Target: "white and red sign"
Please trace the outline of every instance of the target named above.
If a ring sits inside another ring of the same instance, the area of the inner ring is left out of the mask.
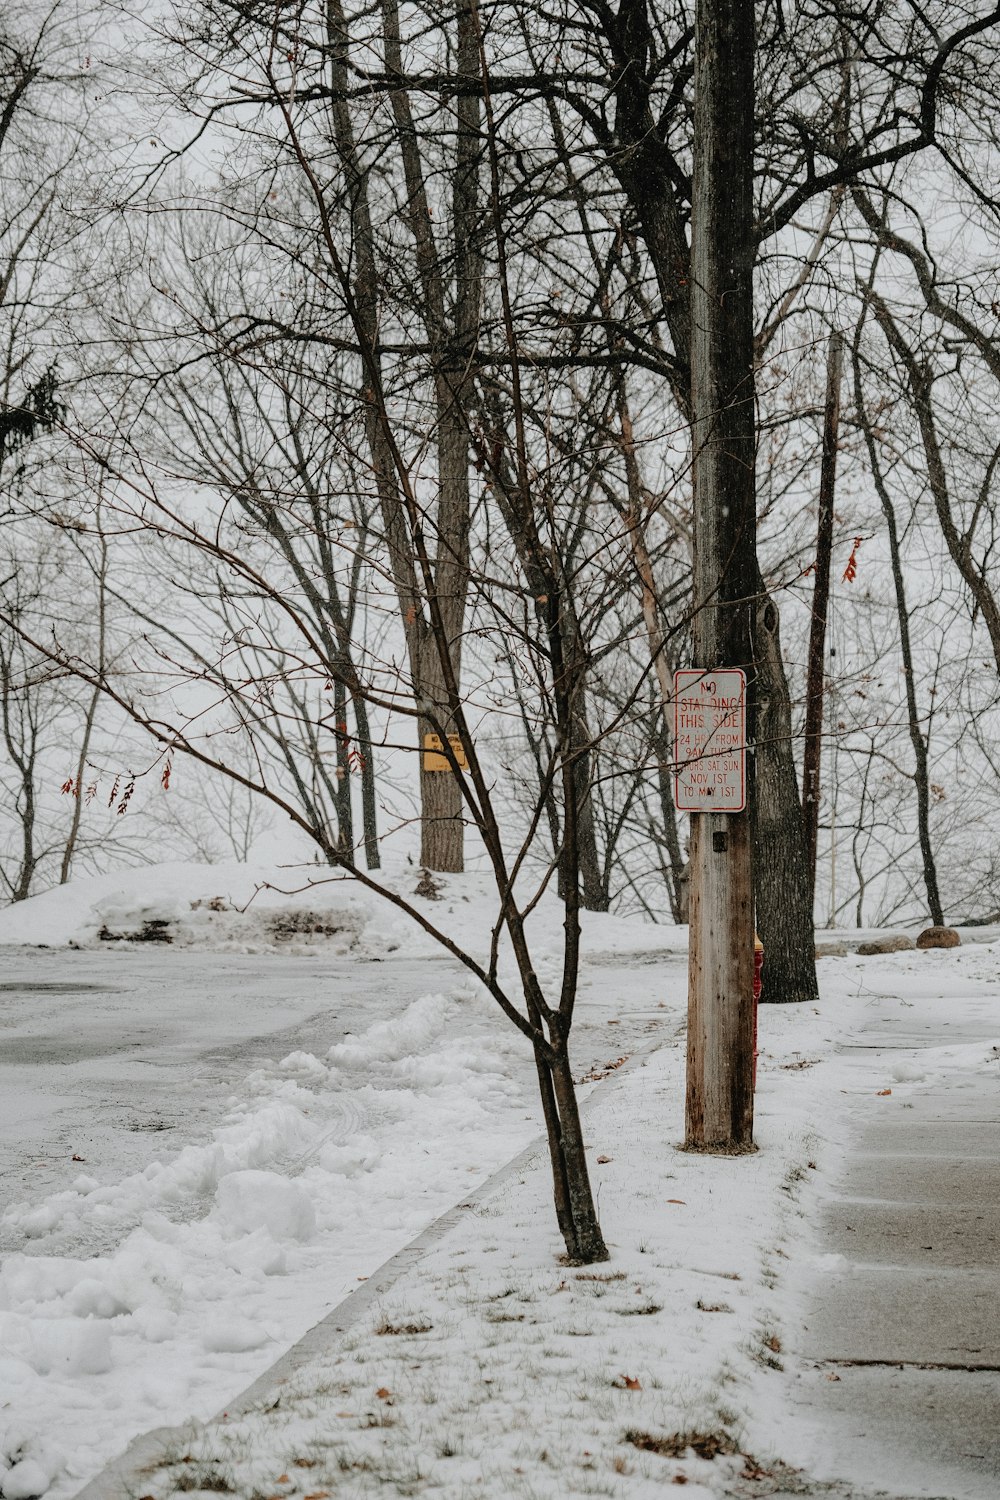
[[[746,675],[741,669],[682,669],[674,673],[674,801],[678,811],[739,813],[746,808]]]

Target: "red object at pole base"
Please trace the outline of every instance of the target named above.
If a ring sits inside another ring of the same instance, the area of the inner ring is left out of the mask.
[[[758,1007],[762,991],[762,975],[764,955],[764,947],[759,937],[755,932],[754,939],[754,959],[752,992],[753,996],[753,1088],[756,1088],[757,1065],[758,1051],[757,1043],[758,1037]]]

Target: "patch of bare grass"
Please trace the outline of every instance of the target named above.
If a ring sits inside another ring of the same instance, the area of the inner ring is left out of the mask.
[[[736,1445],[726,1432],[703,1432],[696,1430],[686,1430],[669,1434],[653,1434],[636,1429],[628,1429],[625,1433],[625,1440],[640,1450],[653,1453],[666,1458],[681,1459],[690,1451],[700,1458],[710,1461],[721,1455],[731,1455],[737,1451]]]

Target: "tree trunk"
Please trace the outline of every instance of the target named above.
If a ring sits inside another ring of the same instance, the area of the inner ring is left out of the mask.
[[[608,1258],[591,1191],[573,1081],[567,1051],[579,981],[580,936],[579,913],[580,879],[578,803],[573,752],[576,693],[586,679],[587,657],[578,649],[580,637],[571,594],[557,550],[543,542],[538,527],[539,507],[533,491],[518,351],[511,304],[504,223],[501,210],[499,158],[484,36],[480,33],[478,7],[469,12],[475,32],[482,85],[491,191],[491,214],[505,342],[510,359],[515,483],[508,488],[503,437],[492,460],[493,480],[514,522],[511,534],[522,537],[524,577],[532,591],[538,628],[537,645],[551,683],[556,738],[554,772],[561,789],[563,808],[560,862],[566,886],[562,975],[557,1006],[548,1006],[542,994],[524,931],[524,914],[516,907],[499,824],[493,812],[489,787],[474,746],[469,746],[469,762],[484,843],[490,855],[503,908],[503,918],[518,966],[535,1052],[552,1162],[554,1194],[569,1259],[586,1264]]]
[[[616,371],[616,398],[622,435],[622,448],[629,498],[624,515],[633,560],[639,582],[643,616],[650,657],[659,690],[659,702],[651,735],[656,755],[662,817],[670,867],[670,877],[667,881],[668,897],[674,921],[682,924],[688,921],[685,863],[680,847],[669,766],[671,739],[670,708],[673,697],[667,647],[662,628],[653,565],[648,548],[643,517],[647,501],[638,464],[630,405],[623,371]]]
[[[960,533],[951,512],[946,480],[930,400],[933,377],[927,365],[918,362],[887,309],[869,285],[869,302],[881,327],[908,370],[912,394],[924,444],[932,495],[950,554],[973,595],[989,633],[997,669],[1000,674],[1000,608],[984,566],[978,566],[972,556],[972,531]],[[937,269],[929,255],[889,229],[866,193],[856,186],[851,190],[856,205],[880,244],[910,260],[928,310],[975,348],[996,381],[1000,382],[1000,346],[993,331],[980,329],[976,317],[966,315],[962,298],[942,294],[947,283],[939,280]]]
[[[362,825],[366,865],[369,871],[381,868],[381,862],[378,832],[375,763],[366,702],[360,693],[353,693],[352,699],[358,747],[361,758],[360,768],[361,782]]]
[[[481,150],[480,101],[475,91],[459,89],[454,98],[455,158],[451,184],[451,224],[453,240],[453,312],[449,318],[441,254],[436,238],[416,128],[406,90],[396,89],[390,94],[407,192],[405,218],[413,240],[422,301],[421,311],[432,355],[436,412],[438,495],[435,520],[434,585],[455,681],[461,680],[461,654],[468,586],[470,509],[470,417],[476,395],[471,370],[481,304],[482,260],[478,240],[479,159]],[[426,772],[421,753],[421,865],[429,870],[460,872],[464,867],[464,831],[462,787],[454,771]],[[421,721],[420,733],[453,733],[452,708],[443,689],[444,672],[437,658],[445,643],[428,637],[420,654],[420,672],[415,684],[419,699],[432,704],[440,729]],[[456,14],[455,69],[463,79],[479,76],[478,33],[470,6],[461,3]],[[382,0],[387,68],[399,74],[403,72],[397,0]]]
[[[464,825],[461,789],[458,777],[451,769],[427,769],[428,760],[432,766],[437,757],[436,753],[429,757],[423,747],[420,755],[421,839],[420,864],[423,869],[439,872],[461,872],[464,868]],[[436,736],[443,741],[447,735],[455,732],[446,706],[441,706],[432,722],[422,718],[418,721],[422,747],[426,744],[426,736]]]
[[[761,999],[773,1004],[814,1001],[818,994],[811,888],[804,827],[793,749],[790,697],[780,646],[778,610],[758,574],[755,620],[755,669],[756,673],[754,794],[753,798],[754,876],[757,932],[764,946],[764,983]]]
[[[669,374],[672,391],[683,414],[692,412],[691,366],[694,340],[702,334],[694,303],[705,294],[688,253],[684,228],[685,209],[670,170],[670,153],[660,137],[651,99],[647,60],[652,51],[650,9],[642,0],[620,5],[614,27],[608,34],[615,53],[616,70],[613,82],[616,100],[615,133],[619,147],[610,162],[636,214],[660,289],[664,319],[672,339],[674,355]],[[757,923],[776,935],[788,913],[793,930],[800,936],[809,930],[808,950],[799,955],[798,967],[814,963],[810,888],[785,881],[781,888],[767,881],[757,884]],[[795,820],[802,822],[797,780],[790,744],[786,757],[776,757],[773,764],[784,766],[783,774],[765,793],[782,826],[791,831]],[[783,665],[772,662],[768,668],[770,701],[775,704],[782,694],[790,716],[790,703]],[[752,140],[752,124],[734,97],[732,102],[749,150]],[[743,16],[749,5],[730,0],[718,16]],[[758,787],[772,772],[771,758],[758,765]],[[719,285],[716,295],[731,304],[731,287]],[[726,243],[726,210],[723,206],[719,245]],[[791,907],[775,905],[780,893]],[[769,967],[772,985],[781,975]],[[755,861],[758,865],[765,856],[755,848]],[[787,988],[787,965],[781,987]],[[696,126],[695,140],[704,139]],[[781,963],[779,947],[773,956]],[[719,109],[728,108],[723,96]],[[814,975],[810,992],[815,994]]]
[[[666,716],[666,708],[658,706],[655,710],[656,722],[653,732],[653,742],[656,759],[660,808],[669,865],[669,877],[664,873],[671,913],[675,924],[684,925],[689,922],[689,909],[686,862],[680,845],[670,769],[671,757],[671,738]]]
[[[592,760],[593,741],[587,706],[587,654],[574,612],[564,565],[559,584],[569,604],[562,616],[565,646],[574,663],[569,694],[570,716],[567,754],[572,764],[582,903],[586,910],[608,911],[610,903],[607,877],[601,862],[593,809]],[[542,619],[546,606],[539,602],[549,597],[550,580],[537,555],[538,546],[533,521],[528,525],[520,506],[513,502],[518,487],[503,443],[506,425],[503,410],[494,392],[486,401],[487,429],[480,459],[493,477],[494,496],[536,604],[536,614]],[[565,863],[560,853],[563,837],[555,786],[545,793],[546,811],[557,862],[557,891],[563,901],[567,895]],[[539,743],[525,715],[525,730],[542,780],[545,774]]]
[[[802,784],[803,812],[806,830],[807,864],[811,892],[815,891],[819,811],[821,796],[820,775],[824,702],[825,652],[834,520],[834,493],[839,425],[843,342],[839,332],[833,332],[829,343],[825,413],[818,507],[817,544],[815,562],[813,602],[808,653]]]
[[[587,655],[573,611],[567,610],[564,615],[570,654],[575,665],[571,695],[570,726],[571,737],[569,751],[573,761],[573,784],[575,788],[577,853],[579,863],[581,904],[585,910],[607,912],[610,905],[610,895],[599,852],[592,783],[593,739],[590,727],[587,703]],[[559,894],[565,899],[566,894],[560,866]]]
[[[873,478],[886,521],[896,602],[907,705],[908,729],[914,756],[914,782],[917,804],[918,833],[929,914],[934,925],[944,925],[945,919],[939,891],[936,866],[930,832],[929,783],[927,746],[920,728],[908,610],[895,509],[884,480],[872,430],[866,414],[856,344],[854,366],[856,406],[863,430]]]
[[[600,857],[594,813],[591,774],[592,755],[589,749],[579,751],[575,767],[575,779],[577,794],[581,881],[581,905],[586,911],[607,912],[610,906],[610,893]]]
[[[536,1060],[551,1162],[556,1213],[570,1263],[587,1264],[608,1260],[608,1254],[594,1206],[572,1073],[565,1049],[554,1060],[546,1059],[536,1048]]]
[[[22,852],[17,881],[11,891],[11,901],[15,903],[27,899],[31,892],[31,886],[38,860],[34,844],[35,803],[34,788],[31,780],[24,776],[22,780],[23,800],[20,807],[20,818],[22,842]]]
[[[334,797],[337,821],[336,840],[340,852],[354,851],[353,802],[352,798],[350,740],[347,721],[347,689],[342,679],[338,676],[334,681],[334,702],[336,759]]]
[[[752,684],[751,610],[756,589],[752,279],[754,255],[752,184],[754,96],[754,15],[748,0],[697,0],[692,215],[692,408],[694,513],[694,664],[699,668],[743,668]],[[686,1136],[688,1149],[739,1151],[753,1150],[752,1033],[753,920],[749,813],[692,813]]]
[[[91,738],[101,697],[100,689],[95,689],[92,693],[85,714],[77,762],[76,787],[69,830],[63,850],[60,868],[59,883],[64,884],[69,881],[82,820],[84,794],[83,789]],[[100,658],[103,669],[103,651]],[[103,616],[103,603],[100,610]]]
[[[390,97],[407,194],[403,215],[413,243],[423,318],[430,347],[435,404],[438,500],[429,529],[433,542],[430,586],[444,631],[435,635],[428,621],[427,577],[417,571],[414,534],[401,500],[382,393],[373,391],[366,407],[366,433],[407,647],[410,680],[416,701],[430,711],[417,720],[421,824],[421,863],[431,870],[460,871],[464,868],[464,827],[459,773],[424,770],[424,736],[452,732],[454,705],[444,684],[448,674],[459,683],[467,591],[470,511],[469,408],[474,392],[469,358],[477,327],[481,295],[481,258],[476,247],[480,103],[475,94],[459,89],[455,99],[455,168],[452,183],[452,224],[454,236],[454,317],[447,318],[442,261],[435,237],[415,127],[406,90],[394,89]],[[350,188],[355,246],[353,284],[359,328],[368,351],[369,375],[380,384],[376,350],[379,325],[379,281],[365,165],[360,161],[348,106],[348,35],[341,0],[328,0],[333,130]],[[457,17],[457,66],[464,76],[478,73],[478,40],[470,11],[462,8]],[[394,0],[382,0],[383,36],[388,69],[403,74],[398,8]]]

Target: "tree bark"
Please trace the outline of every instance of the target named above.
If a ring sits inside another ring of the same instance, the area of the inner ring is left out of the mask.
[[[573,1079],[568,1056],[564,1047],[551,1066],[552,1089],[558,1118],[560,1156],[562,1169],[560,1177],[565,1186],[566,1202],[571,1226],[569,1235],[564,1231],[569,1259],[586,1265],[609,1258],[596,1213],[586,1162],[585,1149]]]
[[[23,901],[31,894],[31,886],[39,860],[35,837],[36,802],[34,781],[38,751],[37,726],[30,701],[18,702],[18,688],[13,678],[11,657],[6,650],[0,648],[0,712],[3,735],[9,758],[17,773],[19,792],[14,801],[14,811],[20,827],[21,852],[16,879],[8,881],[11,902]]]
[[[918,422],[927,467],[928,481],[942,533],[951,557],[971,593],[989,635],[998,672],[1000,672],[1000,606],[989,580],[986,568],[977,564],[972,551],[972,529],[960,532],[952,511],[947,472],[939,438],[933,404],[934,375],[929,363],[919,361],[904,339],[897,324],[880,298],[872,294],[871,301],[876,319],[907,371],[911,400]]]
[[[656,720],[652,732],[652,739],[657,768],[657,782],[664,841],[666,846],[668,867],[663,870],[672,917],[677,925],[686,925],[689,921],[688,879],[687,864],[681,847],[677,824],[677,813],[674,805],[672,777],[670,769],[672,755],[671,730],[667,720],[667,707],[659,703],[654,710]]]
[[[456,100],[456,152],[452,188],[454,248],[454,313],[449,319],[440,251],[435,239],[414,122],[406,90],[395,89],[391,99],[406,190],[404,217],[413,241],[423,317],[430,347],[435,398],[438,498],[431,529],[434,541],[432,585],[443,632],[431,629],[395,474],[393,457],[377,392],[371,392],[366,408],[366,433],[406,643],[410,678],[416,700],[427,709],[417,720],[421,823],[421,865],[436,871],[461,871],[464,867],[464,826],[459,772],[426,772],[423,744],[427,734],[455,733],[454,706],[445,685],[448,674],[459,683],[467,591],[470,510],[469,409],[474,394],[469,361],[481,302],[481,258],[476,247],[480,104],[476,94],[459,91]],[[375,371],[379,316],[379,284],[366,171],[358,156],[353,125],[346,102],[348,38],[341,0],[327,0],[331,63],[331,112],[334,136],[344,164],[350,195],[355,254],[353,289],[362,337]],[[471,13],[465,5],[458,10],[457,56],[459,72],[478,73],[478,40]],[[382,0],[383,30],[387,67],[402,73],[398,10],[393,0]]]
[[[971,553],[972,529],[960,534],[951,514],[944,469],[937,440],[930,399],[932,377],[929,368],[918,363],[883,302],[869,289],[869,301],[884,333],[906,367],[926,453],[932,494],[948,549],[979,607],[990,638],[998,673],[1000,669],[1000,608],[985,570],[977,565]],[[853,200],[879,244],[909,259],[928,310],[974,347],[996,381],[1000,383],[1000,344],[992,332],[985,332],[963,310],[961,299],[946,300],[941,291],[933,258],[890,229],[864,190],[854,187]]]
[[[643,518],[645,495],[637,458],[631,412],[623,371],[618,371],[616,383],[616,398],[622,435],[621,442],[629,498],[624,517],[639,585],[643,617],[649,652],[659,692],[659,702],[652,737],[655,751],[665,840],[670,864],[670,879],[666,882],[673,921],[683,924],[688,922],[685,863],[680,847],[669,767],[671,736],[670,710],[673,699],[672,682],[666,642],[661,625],[660,607]]]
[[[570,737],[569,754],[572,760],[576,815],[577,856],[579,863],[581,904],[585,910],[605,912],[611,907],[607,878],[601,862],[594,809],[592,774],[594,740],[589,721],[587,683],[588,674],[587,653],[574,612],[569,608],[564,615],[568,655],[573,664],[572,683],[570,695]],[[561,861],[559,873],[559,894],[566,900],[564,871]]]
[[[884,479],[875,444],[875,439],[865,410],[859,361],[855,347],[854,370],[856,407],[864,434],[873,479],[886,522],[897,611],[907,705],[908,729],[914,756],[914,783],[917,806],[918,835],[929,914],[934,925],[944,925],[945,918],[941,901],[930,831],[929,780],[927,745],[920,728],[905,585],[895,510]]]
[[[636,213],[660,290],[663,319],[669,331],[675,355],[668,374],[675,399],[685,416],[692,412],[691,362],[699,325],[694,303],[705,294],[689,255],[685,234],[685,207],[681,168],[661,135],[652,105],[648,61],[655,52],[647,0],[624,0],[608,33],[614,57],[616,110],[611,165]],[[756,881],[757,926],[773,935],[767,991],[791,998],[813,998],[816,992],[811,892],[808,882],[764,878]],[[755,864],[759,871],[766,856],[756,847],[757,833],[777,837],[782,829],[797,846],[790,855],[794,868],[805,871],[804,834],[791,739],[758,761],[756,782],[766,798],[767,817],[754,820]],[[765,659],[757,668],[766,676],[767,703],[790,722],[790,696],[783,664],[765,640],[760,645]],[[782,933],[789,927],[800,949],[792,955]],[[767,599],[757,573],[758,615]],[[744,119],[747,150],[752,140],[752,122]],[[682,90],[685,79],[679,72],[674,90]],[[729,289],[720,285],[718,295],[729,300]],[[743,9],[734,0],[725,9]],[[766,786],[767,778],[777,774],[777,780]]]
[[[461,793],[457,774],[451,769],[428,769],[428,762],[433,765],[435,756],[429,756],[423,747],[420,754],[420,828],[421,832],[420,867],[429,871],[461,873],[464,868],[464,823]],[[446,696],[443,683],[438,682],[439,696],[429,700],[436,705],[433,719],[421,717],[418,722],[422,747],[426,745],[428,736],[435,736],[444,744],[448,735],[455,735],[456,729],[448,709],[440,701]],[[425,686],[429,686],[429,674],[422,679]],[[427,656],[433,658],[433,649],[428,649]]]
[[[77,761],[74,802],[69,829],[61,860],[59,882],[63,885],[69,881],[81,825],[84,800],[84,780],[91,741],[101,696],[100,688],[94,688],[85,711]],[[99,562],[92,570],[97,590],[97,657],[99,669],[102,676],[106,668],[107,593],[106,589],[108,562],[107,542],[102,532],[99,539]]]
[[[808,653],[802,787],[803,813],[806,831],[807,861],[810,889],[814,893],[817,855],[825,670],[825,652],[834,520],[834,494],[839,426],[843,340],[835,330],[829,341],[823,441],[818,506],[817,543],[814,570],[814,589]]]
[[[351,778],[352,766],[347,718],[347,688],[339,676],[334,681],[334,701],[336,760],[334,799],[337,821],[336,839],[338,848],[342,853],[354,849],[353,804]]]
[[[381,862],[378,830],[375,764],[366,702],[358,692],[352,695],[356,732],[360,756],[362,827],[366,865],[369,871],[381,868]]]
[[[482,263],[478,240],[478,172],[481,149],[480,102],[476,93],[460,89],[454,99],[455,161],[451,184],[451,213],[454,254],[453,309],[449,315],[440,250],[436,240],[416,128],[407,91],[396,88],[391,96],[407,193],[404,215],[413,239],[424,321],[431,351],[435,393],[438,484],[434,573],[436,593],[455,679],[460,681],[463,628],[469,583],[470,471],[470,418],[475,395],[471,369],[481,302]],[[462,790],[455,771],[427,772],[421,755],[421,866],[430,870],[460,872],[464,867],[464,827]],[[457,731],[436,654],[442,643],[428,640],[421,654],[420,698],[432,705],[432,721],[421,721],[420,734]],[[478,35],[468,3],[459,3],[456,20],[456,71],[463,78],[479,76]],[[382,0],[387,68],[403,73],[397,0]]]
[[[592,755],[594,740],[589,724],[587,652],[575,613],[567,574],[570,570],[564,557],[560,569],[560,592],[567,602],[561,620],[565,651],[574,664],[568,698],[569,714],[568,758],[572,766],[582,906],[587,910],[608,911],[610,903],[607,875],[602,865],[593,808]],[[536,526],[517,499],[518,483],[504,445],[507,422],[496,391],[487,394],[481,461],[492,477],[495,499],[536,604],[536,617],[543,620],[552,585],[547,568],[540,562]],[[557,866],[557,888],[560,899],[567,900],[567,883],[563,823],[554,784],[544,792],[547,814]],[[545,774],[540,755],[540,743],[525,717],[525,728],[542,784]]]
[[[754,786],[753,800],[754,876],[757,933],[764,946],[764,983],[761,999],[769,1003],[795,1003],[815,1000],[819,992],[816,976],[812,897],[804,827],[793,748],[790,696],[781,653],[778,610],[758,574],[754,640],[755,677]]]

